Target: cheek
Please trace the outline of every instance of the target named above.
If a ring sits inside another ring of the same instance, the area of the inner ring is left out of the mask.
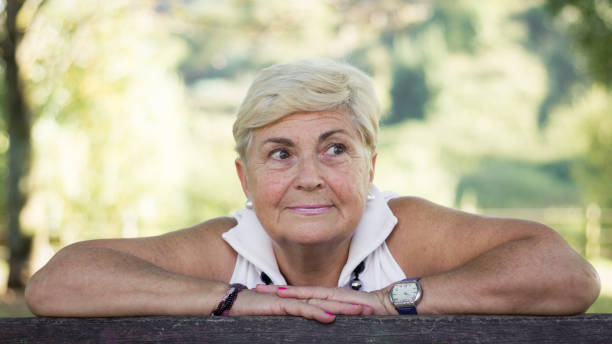
[[[257,199],[262,201],[266,204],[275,204],[279,202],[285,192],[288,185],[288,178],[287,174],[270,171],[263,173],[256,178],[254,185],[255,196]]]
[[[365,196],[368,192],[369,180],[369,175],[366,169],[365,174],[362,169],[354,167],[346,169],[333,174],[329,181],[337,196],[344,201],[355,201],[359,200],[360,204],[362,199],[365,200]],[[355,196],[359,195],[359,197]]]

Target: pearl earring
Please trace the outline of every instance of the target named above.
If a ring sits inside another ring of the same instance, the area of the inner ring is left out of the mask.
[[[368,200],[366,201],[371,201],[375,199],[375,197],[372,193],[368,193],[366,199]]]
[[[247,199],[246,203],[245,201],[245,207],[248,209],[252,209],[253,207],[253,203],[250,199]]]

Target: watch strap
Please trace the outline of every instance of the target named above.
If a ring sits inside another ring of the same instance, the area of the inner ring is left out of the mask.
[[[417,314],[416,307],[404,307],[402,308],[400,307],[396,308],[396,309],[400,315],[415,315]]]

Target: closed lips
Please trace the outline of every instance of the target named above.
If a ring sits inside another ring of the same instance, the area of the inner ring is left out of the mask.
[[[334,207],[330,205],[299,205],[301,206],[290,207],[289,209],[302,214],[317,214],[324,213]]]

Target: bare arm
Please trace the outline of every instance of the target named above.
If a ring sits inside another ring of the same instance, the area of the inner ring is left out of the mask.
[[[583,313],[597,297],[600,288],[598,276],[592,266],[581,257],[555,232],[546,226],[529,221],[489,218],[465,213],[435,205],[424,200],[413,198],[404,198],[391,201],[389,205],[400,221],[387,241],[388,247],[408,277],[422,277],[423,299],[417,307],[418,314],[541,314],[552,315]],[[398,314],[388,297],[392,285],[380,290],[369,292],[354,291],[342,288],[257,286],[257,291],[261,293],[273,293],[285,298],[306,299],[310,302],[335,301],[362,305],[366,314]]]
[[[228,282],[233,271],[236,254],[221,238],[221,234],[235,224],[234,219],[218,218],[191,228],[152,238],[98,240],[79,243],[64,248],[30,279],[26,288],[26,301],[34,314],[46,316],[125,316],[148,315],[210,315],[228,289]],[[365,310],[361,306],[331,301],[314,304],[305,303],[296,299],[284,299],[272,294],[261,294],[251,290],[244,290],[239,295],[229,315],[296,315],[326,323],[334,321],[334,314],[362,314]]]
[[[389,202],[400,222],[387,242],[391,251],[409,277],[421,276],[424,296],[418,308],[420,314],[444,313],[531,314],[572,314],[584,312],[592,304],[599,294],[599,280],[596,272],[590,264],[576,253],[555,231],[543,225],[529,221],[484,217],[445,208],[423,200],[412,198],[403,198]],[[412,250],[404,250],[405,243],[411,243]]]
[[[39,315],[70,316],[149,315],[166,314],[209,314],[224,294],[233,269],[235,254],[221,239],[220,234],[232,226],[233,219],[216,219],[189,229],[149,238],[97,240],[74,244],[61,250],[39,271],[30,280],[26,289],[26,299],[32,311]]]

